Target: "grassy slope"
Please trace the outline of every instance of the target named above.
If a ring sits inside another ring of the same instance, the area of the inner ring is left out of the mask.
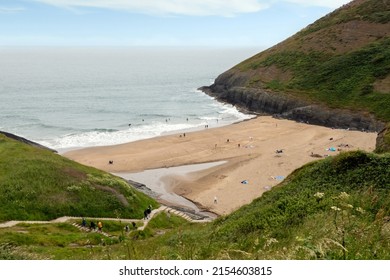
[[[89,233],[81,231],[68,223],[48,224],[27,224],[23,223],[10,228],[0,228],[0,259],[14,259],[18,260],[25,259],[87,260],[90,259],[96,260],[103,259],[161,259],[156,254],[159,250],[159,246],[160,242],[152,242],[156,238],[163,238],[164,242],[169,243],[172,239],[172,235],[176,237],[178,228],[186,228],[189,226],[187,221],[179,217],[174,216],[168,217],[166,214],[162,213],[155,216],[149,223],[147,229],[141,232],[132,230],[128,233],[124,232],[124,222],[104,221],[104,231],[112,236],[106,237],[98,233]],[[164,251],[164,257],[167,257]],[[163,237],[160,233],[164,233]],[[177,256],[173,255],[173,259]]]
[[[156,205],[154,201],[131,187],[121,179],[96,169],[84,166],[48,151],[30,146],[8,138],[0,133],[0,221],[13,220],[48,220],[63,216],[122,217],[135,217],[139,218],[143,216],[143,211],[149,204]]]
[[[384,38],[361,49],[344,55],[331,56],[331,55],[313,51],[309,53],[305,53],[296,51],[286,51],[269,56],[260,63],[264,66],[276,65],[284,70],[291,70],[294,74],[294,78],[286,83],[279,81],[272,81],[266,85],[274,90],[293,92],[298,92],[305,98],[323,103],[334,108],[345,108],[366,111],[374,114],[380,119],[386,121],[390,121],[390,94],[385,94],[374,92],[373,83],[379,78],[383,78],[390,73],[390,38]]]

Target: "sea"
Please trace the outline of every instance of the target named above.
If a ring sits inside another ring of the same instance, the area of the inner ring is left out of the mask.
[[[86,48],[40,48],[0,48],[0,130],[15,134],[61,152],[84,147],[114,145],[181,131],[188,131],[230,124],[253,117],[228,104],[224,104],[198,90],[199,87],[212,84],[217,76],[242,61],[262,50],[254,48],[178,48],[158,47],[100,48],[96,47]]]

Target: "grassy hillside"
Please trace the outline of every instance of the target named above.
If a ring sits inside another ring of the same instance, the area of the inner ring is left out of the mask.
[[[290,71],[292,78],[286,81],[275,79],[265,83],[264,86],[274,91],[288,93],[301,98],[308,99],[313,102],[319,102],[333,108],[345,108],[364,111],[375,114],[380,119],[384,121],[390,121],[390,88],[385,92],[379,92],[375,90],[374,83],[381,79],[385,79],[390,72],[390,37],[385,37],[358,50],[341,55],[334,55],[313,50],[307,53],[293,50],[288,50],[270,55],[254,64],[254,62],[246,62],[251,64],[249,65],[243,64],[239,67],[252,67],[250,68],[276,66],[282,71]]]
[[[63,258],[122,259],[390,259],[390,155],[370,154],[358,151],[345,153],[308,164],[295,171],[282,183],[248,205],[243,207],[232,214],[221,218],[210,224],[190,224],[175,217],[162,213],[152,220],[144,232],[131,232],[128,236],[117,233],[119,237],[100,241],[69,227],[58,225],[21,225],[15,228],[0,229],[0,243],[6,244],[0,247],[0,257],[9,258]],[[55,231],[50,240],[42,241],[40,237],[43,230]],[[113,225],[106,229],[115,234],[119,227]],[[92,249],[85,245],[86,240],[96,245]],[[26,240],[26,231],[36,233]],[[64,239],[64,233],[69,237]]]
[[[139,218],[143,216],[143,210],[150,204],[156,206],[156,202],[131,187],[124,181],[107,173],[73,162],[50,151],[34,147],[6,137],[0,133],[0,221],[15,220],[48,220],[63,216],[120,217],[135,217]]]
[[[229,70],[227,77],[233,73],[232,81],[236,78],[239,87],[266,89],[279,94],[304,100],[312,104],[317,104],[332,108],[348,109],[366,114],[370,113],[383,122],[390,124],[390,2],[381,0],[355,0],[315,22],[293,36],[265,51],[260,53]],[[389,136],[383,140],[390,150]],[[222,74],[221,83],[225,82]]]
[[[275,67],[280,71],[291,73],[279,80],[277,76],[264,79],[260,74],[255,76],[247,83],[249,87],[263,86],[276,91],[285,92],[304,98],[323,103],[333,107],[343,107],[371,112],[381,119],[390,122],[390,86],[382,87],[376,85],[382,82],[386,83],[385,79],[390,79],[390,5],[389,1],[366,0],[364,1],[353,1],[351,5],[344,7],[321,19],[282,43],[239,64],[236,69],[240,71],[253,71]]]

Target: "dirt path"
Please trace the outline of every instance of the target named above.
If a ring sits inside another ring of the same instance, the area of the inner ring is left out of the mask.
[[[199,223],[206,222],[210,222],[212,219],[195,220],[193,219],[185,213],[171,208],[166,206],[161,206],[157,209],[153,209],[151,213],[149,219],[132,219],[110,218],[86,217],[83,218],[89,220],[112,221],[118,221],[131,223],[134,222],[141,222],[144,224],[137,230],[144,230],[147,225],[152,218],[157,214],[161,212],[165,212],[171,214],[179,216],[190,222]],[[60,223],[64,223],[70,220],[82,220],[83,217],[63,216],[53,220],[49,221],[11,221],[5,222],[0,224],[0,228],[6,228],[15,226],[20,223],[31,224],[41,224]]]

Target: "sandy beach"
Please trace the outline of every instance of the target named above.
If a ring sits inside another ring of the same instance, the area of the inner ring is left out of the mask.
[[[249,203],[279,183],[294,170],[304,164],[322,157],[335,155],[343,151],[358,150],[373,151],[375,147],[376,133],[372,133],[328,128],[286,120],[276,119],[269,116],[261,116],[254,119],[226,126],[213,128],[213,123],[203,130],[199,131],[173,134],[114,146],[96,147],[70,151],[63,155],[73,160],[113,173],[135,173],[148,170],[175,167],[200,163],[225,162],[213,167],[192,172],[188,170],[183,174],[171,174],[165,175],[159,179],[164,182],[166,191],[185,197],[205,209],[221,215],[228,214],[241,206]]]

